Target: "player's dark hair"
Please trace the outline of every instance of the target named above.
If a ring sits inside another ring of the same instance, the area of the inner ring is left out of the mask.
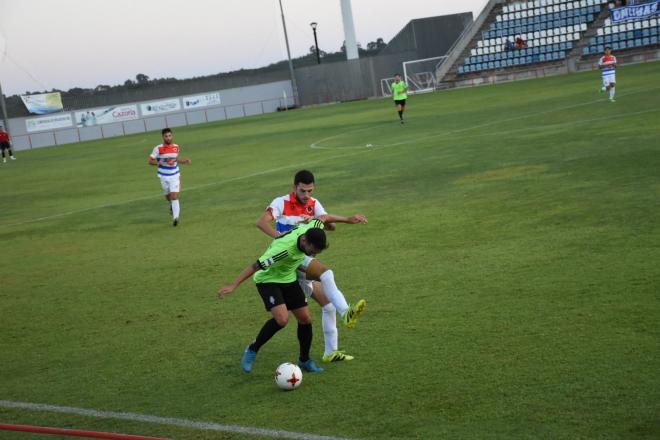
[[[311,171],[305,170],[301,170],[296,173],[294,177],[294,185],[296,186],[300,183],[307,184],[311,184],[315,182],[314,177],[314,176]]]
[[[161,133],[163,137],[166,133],[172,133],[172,130],[169,128],[164,128]]]
[[[394,77],[395,76],[401,76],[401,74],[399,73],[395,73]]]
[[[319,251],[325,250],[329,245],[326,239],[326,235],[323,229],[319,228],[311,228],[306,231],[304,235],[305,235],[307,242],[313,246]]]

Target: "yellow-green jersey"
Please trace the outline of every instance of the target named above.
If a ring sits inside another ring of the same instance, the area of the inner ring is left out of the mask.
[[[391,85],[392,94],[393,100],[403,100],[407,99],[407,85],[404,81],[400,81],[398,82],[393,82]]]
[[[295,282],[297,278],[296,270],[303,261],[306,255],[298,246],[298,242],[299,238],[312,228],[324,228],[324,223],[317,219],[315,219],[306,224],[300,224],[284,234],[274,239],[264,254],[257,260],[260,270],[255,273],[253,278],[256,283],[286,283]]]

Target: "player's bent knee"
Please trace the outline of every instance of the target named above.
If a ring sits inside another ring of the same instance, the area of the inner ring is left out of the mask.
[[[310,314],[308,312],[308,314],[297,317],[299,323],[303,325],[311,325],[313,321],[313,320]]]
[[[286,327],[286,326],[288,323],[288,315],[283,315],[285,316],[274,316],[274,318],[277,324],[281,327]]]
[[[307,280],[313,280],[320,281],[320,276],[329,269],[327,267],[315,259],[311,261],[307,268],[305,272]]]

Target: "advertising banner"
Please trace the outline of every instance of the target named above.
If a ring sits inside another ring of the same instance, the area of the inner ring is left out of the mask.
[[[178,98],[165,100],[152,102],[140,105],[140,109],[143,116],[147,116],[151,115],[181,110],[180,100]]]
[[[77,127],[87,127],[102,124],[138,119],[138,112],[137,105],[122,105],[110,107],[93,109],[74,113]]]
[[[660,12],[660,0],[633,6],[629,6],[611,9],[611,19],[612,23],[618,23],[633,19],[638,20],[652,17]]]
[[[55,116],[51,116],[35,118],[26,119],[26,128],[28,132],[32,132],[56,129],[70,127],[73,125],[73,120],[70,113],[66,113]]]
[[[186,109],[191,108],[195,108],[213,106],[220,105],[221,103],[220,93],[217,92],[199,95],[191,96],[187,96],[182,98],[184,107]]]
[[[62,111],[63,107],[60,92],[54,92],[52,93],[30,95],[21,95],[21,98],[28,111],[33,114],[47,114]]]

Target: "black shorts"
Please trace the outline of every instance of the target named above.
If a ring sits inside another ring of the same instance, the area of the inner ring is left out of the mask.
[[[400,105],[405,106],[406,104],[406,99],[401,99],[403,100],[394,100],[394,104],[396,105]]]
[[[11,148],[10,143],[8,142],[0,142],[0,150],[7,150]]]
[[[298,280],[290,283],[257,283],[256,286],[265,306],[266,310],[270,311],[272,307],[282,304],[286,304],[287,310],[293,310],[307,306],[307,301],[304,293],[298,282]]]

